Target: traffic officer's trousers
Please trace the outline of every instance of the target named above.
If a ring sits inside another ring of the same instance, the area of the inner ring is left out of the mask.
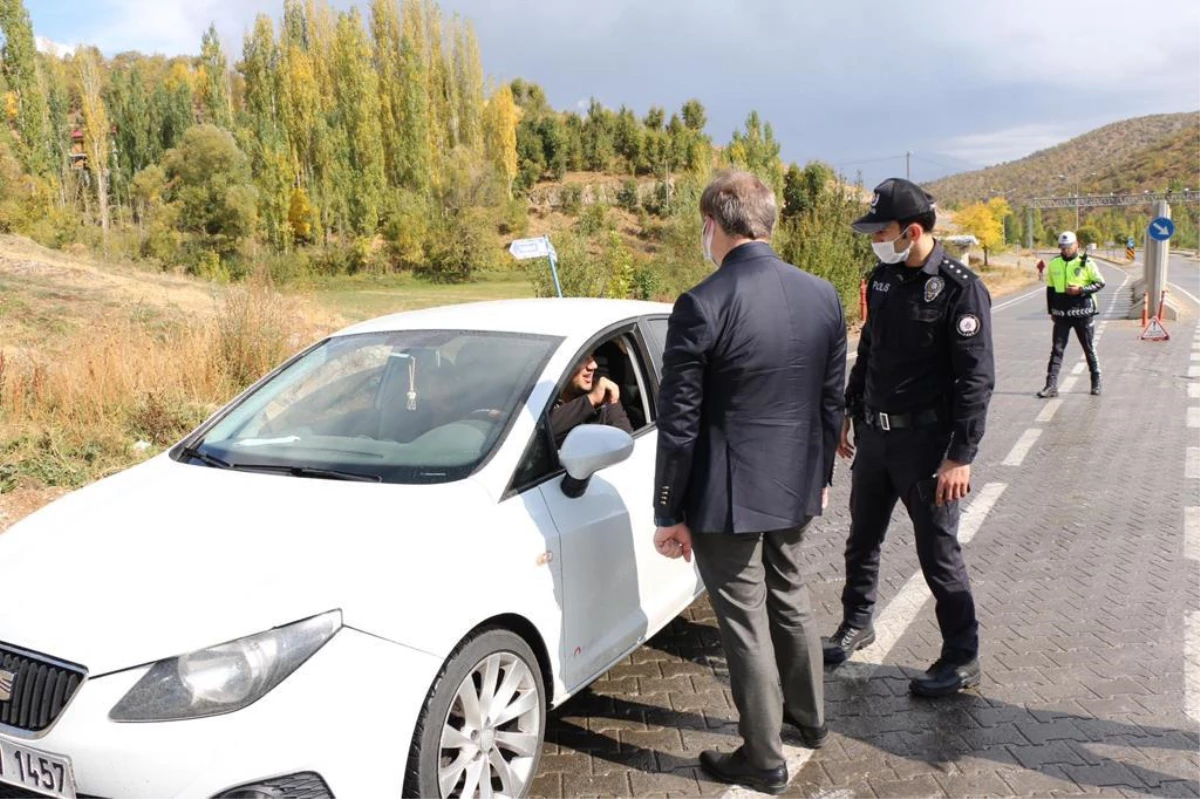
[[[857,426],[857,451],[852,468],[851,527],[845,553],[846,579],[842,597],[845,623],[862,630],[870,624],[876,603],[881,548],[897,499],[903,501],[914,527],[916,546],[922,572],[936,602],[936,614],[943,639],[942,657],[960,664],[975,658],[978,652],[978,625],[968,577],[957,535],[960,512],[959,501],[936,507],[936,472],[945,457],[951,435],[939,427],[883,431],[859,422]]]
[[[1072,330],[1074,330],[1084,353],[1091,375],[1098,375],[1100,371],[1098,359],[1094,345],[1095,316],[1069,318],[1065,317],[1053,317],[1053,328],[1052,349],[1047,371],[1047,383],[1056,383],[1063,359],[1063,355]]]

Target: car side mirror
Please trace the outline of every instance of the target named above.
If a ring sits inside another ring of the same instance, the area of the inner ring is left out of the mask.
[[[591,478],[595,473],[626,460],[633,452],[634,440],[629,434],[617,428],[600,424],[584,424],[576,427],[566,437],[559,453],[559,459],[567,473],[561,485],[564,494],[571,498],[577,498],[584,493]]]

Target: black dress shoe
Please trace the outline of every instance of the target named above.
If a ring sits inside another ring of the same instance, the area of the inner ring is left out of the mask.
[[[981,675],[978,659],[974,659],[966,663],[956,663],[939,658],[922,676],[911,680],[910,689],[913,694],[926,697],[937,697],[949,695],[963,689],[980,685]]]
[[[861,629],[853,627],[843,622],[837,629],[833,636],[822,639],[824,663],[830,665],[845,662],[853,652],[869,645],[875,641],[875,634],[872,627]]]
[[[773,769],[764,770],[756,768],[746,761],[741,748],[727,755],[708,750],[702,752],[699,759],[701,768],[712,777],[724,783],[741,785],[759,792],[776,795],[785,791],[788,786],[788,775],[786,765]]]
[[[811,726],[803,725],[798,722],[785,710],[785,722],[798,729],[799,735],[805,747],[816,750],[823,747],[828,734],[828,729],[826,723],[819,726]]]

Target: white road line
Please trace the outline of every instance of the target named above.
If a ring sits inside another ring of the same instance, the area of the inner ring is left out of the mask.
[[[1046,292],[1044,288],[1039,288],[1013,299],[1003,302],[998,305],[993,306],[992,311],[999,311],[1017,304],[1025,300],[1039,295],[1044,296]]]
[[[1200,399],[1200,383],[1188,383],[1188,396],[1192,399]]]
[[[1190,378],[1200,377],[1200,365],[1189,365],[1187,375]]]
[[[1190,360],[1195,361],[1200,361],[1200,351],[1193,351],[1190,355]],[[1199,342],[1197,346],[1200,346]]]
[[[1193,406],[1187,408],[1187,426],[1190,428],[1200,428],[1200,407]]]
[[[1064,401],[1059,398],[1054,398],[1049,400],[1036,418],[1036,421],[1040,423],[1046,423],[1051,421]],[[1196,386],[1200,389],[1200,383]]]
[[[885,660],[904,633],[931,598],[922,572],[912,575],[875,621],[876,642],[853,655],[852,659],[838,669],[838,675],[851,679],[867,680]],[[1007,487],[1006,483],[994,482],[985,484],[973,501],[962,513],[959,524],[958,539],[963,546],[969,543],[985,521],[991,510]]]
[[[1067,393],[1071,392],[1078,378],[1072,375],[1064,380],[1060,387],[1060,393]]]
[[[1081,375],[1086,367],[1086,363],[1080,360],[1071,370],[1070,375]]]
[[[1009,466],[1020,466],[1027,455],[1029,451],[1041,435],[1042,430],[1037,428],[1032,428],[1025,431],[1002,462],[1002,465]]]
[[[1185,523],[1184,558],[1200,561],[1200,506],[1185,507]]]
[[[1200,298],[1198,298],[1190,292],[1177,284],[1173,283],[1168,283],[1171,287],[1181,292],[1188,297],[1194,302],[1198,305],[1200,305]]]
[[[1185,475],[1188,478],[1200,479],[1200,447],[1188,447],[1186,456]]]
[[[1186,617],[1185,634],[1185,705],[1188,716],[1195,721],[1200,721],[1200,612],[1188,612]]]

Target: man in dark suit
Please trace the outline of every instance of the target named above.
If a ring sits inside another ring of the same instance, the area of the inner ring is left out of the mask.
[[[819,748],[825,740],[822,654],[800,561],[802,537],[811,520],[823,512],[843,418],[846,333],[841,304],[833,286],[780,260],[768,243],[777,214],[771,190],[751,174],[734,172],[719,175],[701,195],[704,255],[718,270],[677,300],[668,325],[659,408],[655,509],[657,550],[668,557],[695,556],[717,616],[744,745],[731,754],[701,753],[701,766],[715,778],[775,794],[785,790],[789,778],[782,750],[781,727],[786,715],[808,747]]]

